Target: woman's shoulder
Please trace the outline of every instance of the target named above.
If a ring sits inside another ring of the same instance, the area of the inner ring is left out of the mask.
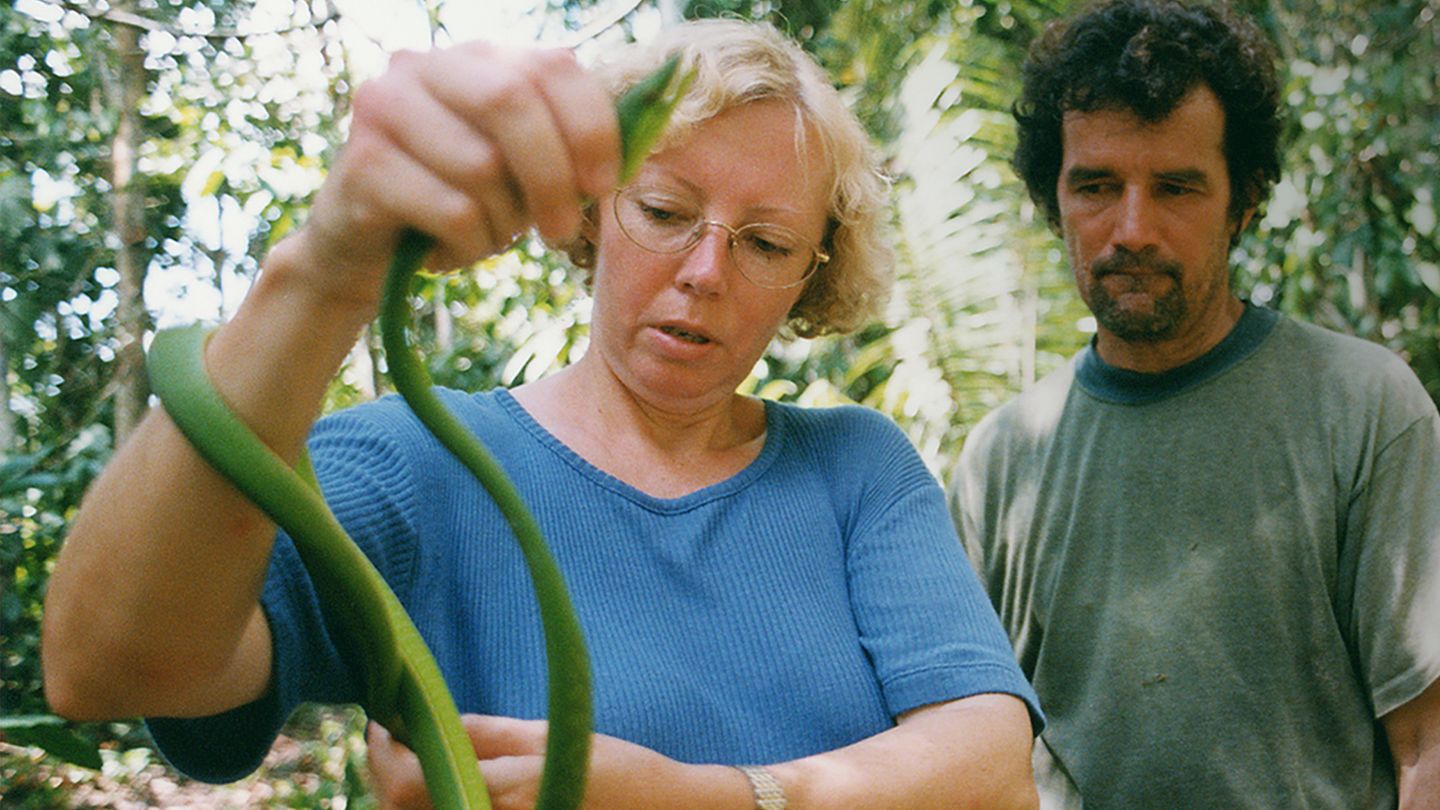
[[[798,440],[831,444],[838,442],[897,442],[909,444],[899,426],[889,417],[871,408],[853,404],[829,406],[805,406],[768,400],[767,407],[771,412],[771,420],[783,423],[787,432]]]
[[[803,458],[807,468],[823,474],[835,484],[847,481],[863,489],[890,484],[906,487],[919,483],[933,483],[933,478],[910,440],[897,424],[886,415],[870,408],[858,405],[816,407],[772,402],[767,405],[771,413],[771,427],[782,430],[786,452]]]

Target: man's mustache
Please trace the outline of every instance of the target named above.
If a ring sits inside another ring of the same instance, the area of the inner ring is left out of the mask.
[[[1092,277],[1097,279],[1109,274],[1122,273],[1148,273],[1165,275],[1178,280],[1183,270],[1183,266],[1180,262],[1162,260],[1150,249],[1136,252],[1123,248],[1118,248],[1110,255],[1094,261],[1091,265]]]

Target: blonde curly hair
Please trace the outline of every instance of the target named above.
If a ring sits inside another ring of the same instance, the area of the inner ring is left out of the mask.
[[[803,337],[854,331],[879,313],[893,282],[893,256],[885,235],[889,182],[880,169],[868,136],[821,69],[797,44],[767,23],[714,19],[687,22],[668,29],[651,42],[628,46],[615,60],[598,65],[599,74],[616,95],[662,64],[674,52],[682,53],[682,69],[693,66],[697,71],[694,82],[676,109],[656,151],[684,140],[700,124],[731,108],[759,100],[780,100],[794,106],[798,123],[807,124],[817,135],[832,178],[824,249],[832,258],[810,278],[786,320],[787,332]],[[560,247],[579,268],[594,268],[594,245],[583,239]],[[805,126],[798,126],[797,150],[805,149]]]

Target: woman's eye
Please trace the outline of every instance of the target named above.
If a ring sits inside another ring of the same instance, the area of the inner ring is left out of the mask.
[[[694,217],[686,212],[684,207],[668,203],[655,201],[637,201],[637,206],[646,221],[654,225],[677,226],[689,226],[693,221]]]
[[[756,233],[748,235],[747,240],[752,250],[768,258],[784,258],[792,255],[795,249],[784,237]]]
[[[648,219],[660,222],[668,221],[675,216],[674,212],[662,207],[641,202],[638,206]]]

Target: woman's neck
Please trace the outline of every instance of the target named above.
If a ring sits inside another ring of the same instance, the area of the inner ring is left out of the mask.
[[[758,456],[765,442],[765,416],[763,402],[731,392],[699,407],[679,409],[648,402],[623,385],[617,377],[582,361],[554,375],[514,389],[516,399],[538,423],[578,455],[596,467],[642,491],[658,497],[676,498],[734,476]]]

